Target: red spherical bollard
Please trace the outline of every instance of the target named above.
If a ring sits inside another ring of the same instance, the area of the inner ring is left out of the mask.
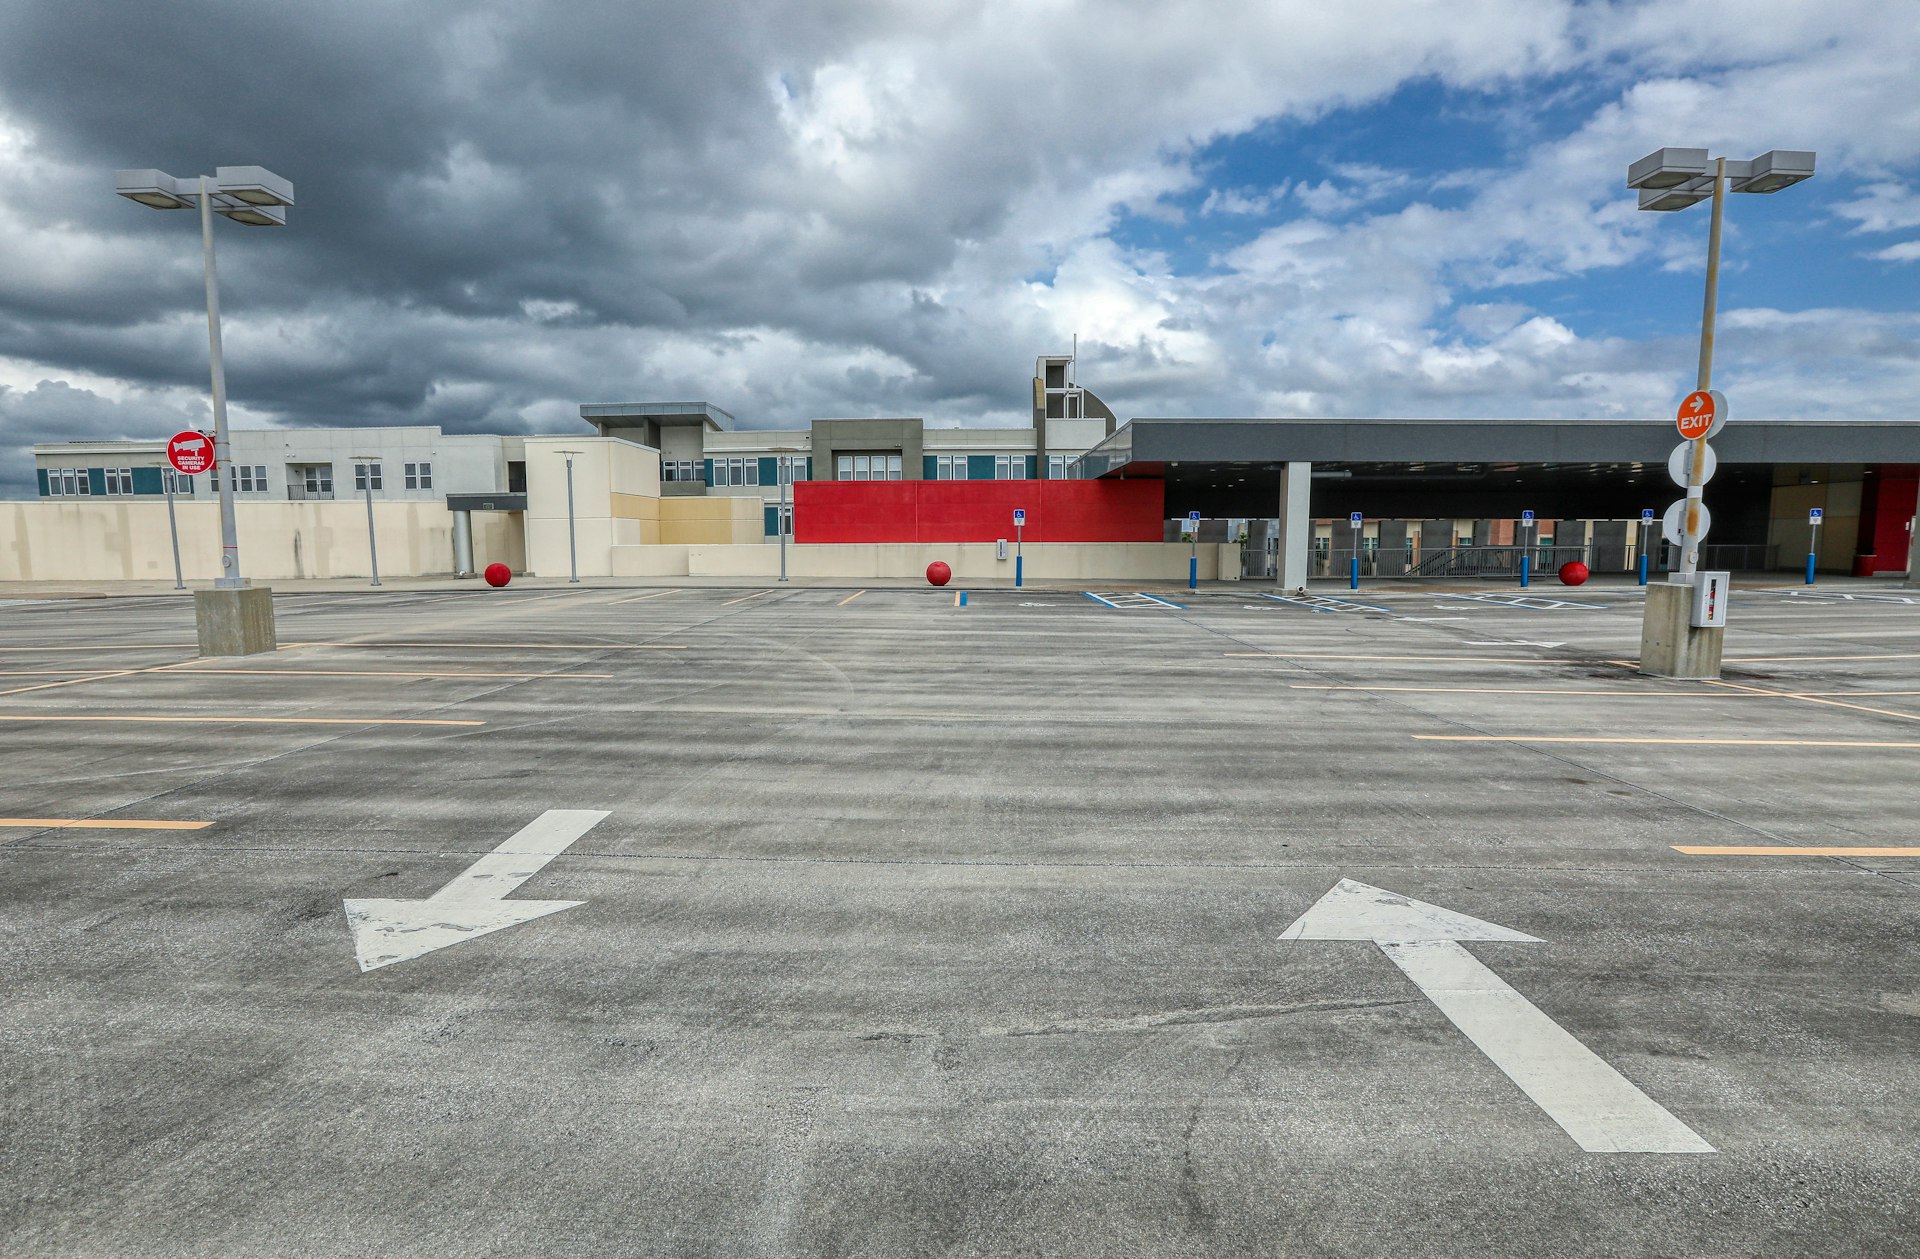
[[[926,576],[930,584],[937,587],[946,585],[951,578],[952,573],[948,564],[941,561],[934,561],[927,567]]]
[[[1590,573],[1588,566],[1577,561],[1570,561],[1559,568],[1558,575],[1561,582],[1566,585],[1575,586],[1583,584],[1588,580]]]
[[[484,579],[488,585],[497,588],[508,586],[512,576],[510,568],[503,563],[495,562],[487,566],[484,571]]]

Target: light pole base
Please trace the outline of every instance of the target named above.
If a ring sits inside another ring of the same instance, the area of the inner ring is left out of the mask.
[[[1691,626],[1694,586],[1654,582],[1647,586],[1639,671],[1645,675],[1681,679],[1719,679],[1721,671],[1724,628]]]
[[[243,589],[195,590],[195,614],[199,651],[202,656],[239,656],[274,652],[278,648],[270,588],[250,587]]]

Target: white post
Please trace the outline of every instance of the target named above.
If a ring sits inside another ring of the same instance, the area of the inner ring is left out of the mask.
[[[215,466],[220,472],[218,487],[221,518],[222,548],[221,573],[214,585],[221,588],[245,588],[248,584],[242,575],[238,551],[233,494],[234,476],[231,461],[226,412],[226,396],[210,192],[208,178],[202,175],[199,179],[199,205],[202,229],[214,423]]]
[[[788,582],[786,525],[787,519],[787,485],[791,472],[793,458],[789,455],[776,455],[776,478],[779,483],[779,505],[776,518],[776,529],[779,545],[779,581]]]
[[[182,571],[177,524],[174,501],[174,471],[163,467],[162,472],[169,524],[173,563],[176,579],[174,589],[179,590],[185,589]]]
[[[1696,389],[1702,391],[1710,390],[1717,307],[1717,284],[1720,260],[1725,189],[1725,158],[1718,158],[1715,167],[1707,265]],[[1703,495],[1707,441],[1702,437],[1692,441],[1682,527],[1683,532],[1680,568],[1676,582],[1691,586],[1698,567],[1700,540],[1700,508]]]
[[[456,576],[463,577],[473,575],[471,514],[468,510],[453,512],[453,536]]]
[[[1307,582],[1312,527],[1310,513],[1311,463],[1306,462],[1287,462],[1280,473],[1276,554],[1276,585],[1288,590],[1304,588]]]
[[[371,585],[377,587],[381,585],[378,569],[376,535],[372,488],[374,464],[370,462],[363,462],[358,466],[364,485],[365,491],[371,567]]]
[[[573,454],[569,451],[566,455],[566,472],[570,564],[570,584],[579,584],[575,528],[575,510],[573,480]]]

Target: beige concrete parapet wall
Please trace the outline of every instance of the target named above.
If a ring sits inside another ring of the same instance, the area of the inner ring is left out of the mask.
[[[173,571],[165,500],[96,498],[89,500],[36,500],[0,503],[0,580],[67,580],[172,579]],[[236,519],[243,573],[252,579],[356,577],[370,575],[366,503],[345,498],[331,501],[236,502]],[[396,577],[448,574],[453,570],[452,516],[441,502],[374,502],[374,516],[381,574]],[[212,580],[220,574],[219,504],[208,496],[176,502],[182,569],[187,580]],[[526,566],[518,514],[476,511],[472,516],[475,564],[502,562],[519,572]]]
[[[958,583],[1014,579],[1014,559],[999,560],[993,543],[962,544],[790,544],[787,549],[788,573],[794,577],[863,579],[923,577],[927,566],[936,560],[948,563]],[[1186,581],[1190,548],[1181,544],[1137,543],[1050,543],[1024,547],[1024,575],[1027,580],[1098,581]],[[765,542],[759,545],[617,546],[612,549],[611,568],[614,576],[693,576],[767,578],[778,576],[779,545]],[[1237,579],[1240,571],[1240,546],[1211,544],[1198,548],[1200,580]]]

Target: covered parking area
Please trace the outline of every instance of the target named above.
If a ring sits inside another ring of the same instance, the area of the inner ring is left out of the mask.
[[[1153,478],[1164,482],[1167,515],[1176,521],[1197,510],[1204,521],[1245,520],[1249,556],[1272,555],[1271,576],[1284,587],[1345,570],[1347,558],[1358,553],[1372,575],[1443,575],[1460,567],[1439,554],[1553,541],[1560,550],[1579,545],[1600,569],[1633,566],[1644,510],[1660,514],[1680,493],[1665,468],[1679,437],[1672,422],[1653,420],[1143,419],[1133,420],[1072,465],[1070,475],[1087,478]],[[1920,421],[1755,421],[1733,421],[1712,442],[1719,464],[1705,495],[1714,520],[1703,559],[1709,566],[1746,570],[1797,569],[1806,561],[1811,510],[1824,513],[1818,545],[1821,570],[1862,575],[1911,572],[1920,467]],[[1647,539],[1656,570],[1661,558],[1655,537]],[[1519,522],[1528,511],[1536,524],[1529,532]],[[1353,512],[1363,517],[1360,531],[1349,528]]]

